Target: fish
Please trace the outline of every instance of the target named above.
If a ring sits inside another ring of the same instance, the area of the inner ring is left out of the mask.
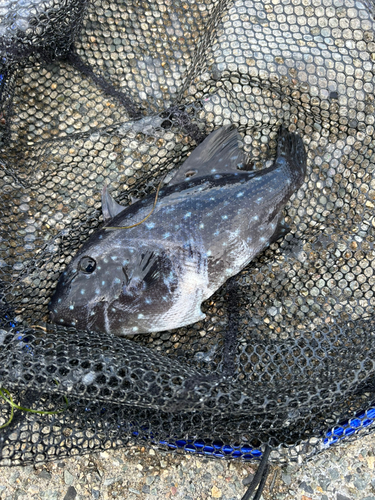
[[[244,155],[239,146],[240,135],[234,126],[223,126],[210,134],[191,154],[168,183],[160,189],[158,200],[153,193],[125,208],[112,199],[105,186],[102,195],[102,206],[104,225],[87,240],[62,274],[49,305],[51,321],[85,330],[123,336],[169,330],[195,323],[206,318],[200,306],[231,277],[238,273],[269,245],[288,232],[283,215],[283,210],[289,199],[303,184],[306,173],[306,151],[301,137],[281,126],[278,135],[277,153],[272,166],[256,171],[239,170],[244,163]]]

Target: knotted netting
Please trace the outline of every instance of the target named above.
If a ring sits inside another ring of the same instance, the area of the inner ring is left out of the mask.
[[[0,406],[0,465],[42,461],[117,446],[136,440],[166,448],[250,460],[260,456],[268,444],[272,460],[279,461],[309,457],[346,436],[371,431],[375,414],[374,352],[375,187],[374,76],[375,53],[373,3],[337,0],[254,2],[250,0],[226,1],[66,1],[13,0],[0,9],[0,49],[3,69],[0,78],[0,123],[3,138],[0,160],[0,283],[2,323],[0,333],[0,384],[3,396]],[[101,192],[105,182],[116,200],[125,205],[154,191],[164,176],[182,162],[207,134],[225,124],[232,124],[240,131],[248,169],[261,169],[275,156],[278,128],[283,125],[302,136],[308,157],[306,181],[286,206],[285,215],[291,231],[269,247],[202,305],[207,319],[180,329],[124,338],[61,327],[48,323],[48,304],[62,272],[83,243],[102,223]],[[4,397],[28,411],[13,409]]]

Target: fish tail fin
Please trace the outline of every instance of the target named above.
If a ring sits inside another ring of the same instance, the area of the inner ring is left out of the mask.
[[[284,159],[289,167],[291,176],[293,180],[298,187],[303,183],[306,173],[306,169],[307,157],[305,147],[301,137],[295,133],[290,133],[286,127],[281,126],[278,133],[278,142],[276,163],[278,159]]]

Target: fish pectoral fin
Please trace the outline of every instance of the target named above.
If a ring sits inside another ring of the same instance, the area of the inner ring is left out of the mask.
[[[106,184],[105,184],[102,191],[102,211],[104,222],[106,222],[112,219],[126,208],[116,202],[113,198],[108,192]]]
[[[238,144],[241,137],[236,128],[232,126],[224,126],[209,134],[206,138],[191,154],[187,160],[183,163],[169,183],[168,185],[174,185],[190,179],[209,175],[238,172],[238,165],[244,162],[244,155]]]
[[[284,218],[280,219],[277,225],[274,233],[270,239],[269,244],[271,244],[275,242],[279,239],[283,237],[290,232],[290,228],[286,223]]]

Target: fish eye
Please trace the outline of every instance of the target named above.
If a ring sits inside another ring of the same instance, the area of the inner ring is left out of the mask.
[[[85,273],[90,274],[95,270],[96,266],[96,261],[90,257],[85,256],[80,260],[79,265],[80,270],[84,272]]]

